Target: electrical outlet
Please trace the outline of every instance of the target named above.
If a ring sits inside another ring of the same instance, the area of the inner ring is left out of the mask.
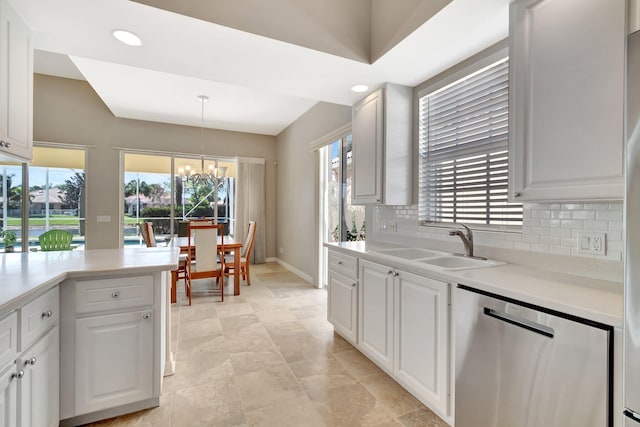
[[[606,255],[606,233],[578,233],[578,253],[590,254],[597,255]]]
[[[281,246],[279,249],[279,255],[283,255],[284,254],[284,250]]]
[[[397,230],[397,222],[395,221],[382,221],[380,224],[380,230],[383,231],[392,232],[396,232]]]

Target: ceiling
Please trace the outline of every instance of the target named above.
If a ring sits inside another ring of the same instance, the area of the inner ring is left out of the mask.
[[[354,0],[272,0],[268,4],[262,0],[195,0],[179,2],[164,0],[9,0],[34,32],[35,72],[87,80],[114,115],[119,117],[194,126],[202,124],[202,110],[197,95],[204,94],[211,98],[204,108],[204,126],[213,128],[272,135],[277,135],[319,101],[350,105],[363,95],[349,91],[354,84],[365,83],[373,90],[386,82],[414,86],[507,36],[509,0]],[[111,36],[114,29],[126,29],[139,35],[143,41],[142,47],[126,47]]]

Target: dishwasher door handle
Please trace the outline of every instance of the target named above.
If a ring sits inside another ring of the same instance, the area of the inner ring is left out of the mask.
[[[488,308],[489,307],[484,307],[484,314],[491,317],[539,334],[550,338],[554,338],[554,329],[544,325],[503,312]]]

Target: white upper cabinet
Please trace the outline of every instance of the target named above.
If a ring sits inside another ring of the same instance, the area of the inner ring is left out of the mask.
[[[27,161],[32,159],[32,131],[33,87],[33,51],[31,30],[5,0],[0,0],[0,159],[13,159]]]
[[[624,193],[623,172],[623,115],[625,44],[625,0],[517,0],[511,3],[510,18],[510,197],[511,201],[598,200],[622,199]]]
[[[406,205],[411,203],[412,189],[412,88],[389,83],[353,105],[352,112],[352,149],[353,181],[352,204],[377,204]]]

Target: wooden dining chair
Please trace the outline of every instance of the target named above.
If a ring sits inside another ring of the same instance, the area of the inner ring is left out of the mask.
[[[225,257],[223,252],[218,252],[218,235],[221,235],[221,244],[224,244],[223,225],[202,224],[190,223],[189,228],[186,267],[186,272],[185,291],[189,300],[189,306],[192,302],[192,281],[205,278],[216,278],[216,283],[219,284],[219,290],[221,301],[224,301],[224,283],[218,279],[224,276]]]
[[[241,252],[240,267],[240,272],[243,280],[246,280],[248,286],[251,286],[250,271],[250,259],[255,239],[256,228],[257,226],[255,221],[249,221],[247,233]],[[226,259],[225,270],[225,277],[235,273],[234,270],[234,258],[233,254],[228,254]]]
[[[140,229],[140,233],[146,246],[149,247],[156,247],[157,243],[155,238],[155,234],[154,230],[153,223],[149,222],[144,222],[139,225]]]

